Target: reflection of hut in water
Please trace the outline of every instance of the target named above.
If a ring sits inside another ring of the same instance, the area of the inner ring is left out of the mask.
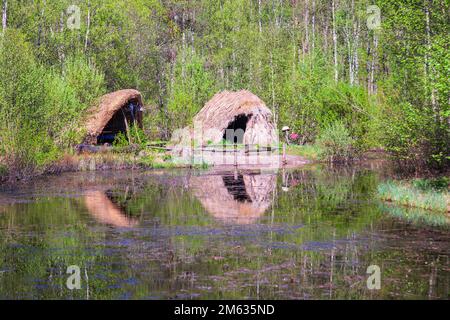
[[[104,192],[98,191],[90,191],[85,194],[84,198],[84,202],[87,209],[90,214],[100,223],[105,224],[111,225],[117,227],[133,227],[137,225],[138,221],[129,217],[115,204],[110,200]]]
[[[86,137],[84,142],[87,144],[95,144],[109,142],[113,142],[117,134],[121,132],[125,134],[132,124],[137,124],[141,129],[143,126],[142,122],[143,110],[143,103],[141,94],[135,90],[130,89],[113,92],[100,98],[100,103],[87,111],[87,118],[85,126],[87,131]]]
[[[216,218],[227,223],[236,224],[248,224],[255,223],[265,212],[270,206],[272,202],[272,198],[276,185],[276,175],[269,174],[253,175],[216,175],[191,177],[190,182],[190,187],[205,209]]]

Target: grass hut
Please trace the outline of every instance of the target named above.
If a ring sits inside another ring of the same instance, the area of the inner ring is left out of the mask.
[[[222,143],[224,140],[230,143],[234,143],[250,145],[274,145],[278,143],[276,127],[273,121],[272,113],[266,106],[262,100],[252,93],[246,90],[242,90],[237,92],[224,91],[215,95],[193,119],[195,131],[201,130],[201,137],[196,133],[195,140],[202,145]],[[238,133],[240,130],[241,134],[230,134],[230,131]]]
[[[142,128],[143,104],[142,97],[139,91],[131,89],[122,90],[107,94],[100,98],[99,104],[92,107],[87,111],[87,118],[85,122],[85,126],[87,133],[83,143],[90,144],[112,143],[119,132],[126,134],[133,123]],[[137,107],[129,107],[132,105]]]

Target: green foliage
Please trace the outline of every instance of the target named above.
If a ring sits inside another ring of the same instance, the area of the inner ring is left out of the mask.
[[[0,164],[0,181],[8,175],[8,168],[4,165]]]
[[[150,168],[154,166],[155,162],[155,156],[151,154],[139,158],[138,163],[139,164],[145,167]]]
[[[289,145],[287,148],[287,154],[292,155],[301,156],[311,160],[319,160],[319,155],[321,155],[322,151],[318,144],[308,144],[304,145]]]
[[[288,125],[301,136],[301,144],[315,144],[319,137],[331,137],[329,125],[340,121],[351,138],[352,149],[360,153],[375,147],[384,147],[402,167],[444,169],[450,165],[450,137],[448,93],[450,85],[449,69],[448,2],[411,0],[404,3],[386,0],[375,1],[384,16],[380,30],[369,30],[366,25],[368,0],[336,1],[334,25],[331,2],[291,1],[201,0],[197,1],[117,0],[92,0],[75,3],[81,10],[80,29],[67,28],[69,0],[8,2],[7,30],[1,37],[0,120],[12,130],[24,130],[34,139],[50,140],[60,151],[72,146],[80,140],[79,121],[84,110],[103,93],[126,88],[136,88],[143,93],[146,104],[145,129],[152,139],[168,139],[173,131],[189,124],[192,118],[217,91],[247,89],[258,95],[272,111],[274,120],[279,127]],[[2,142],[8,143],[8,136],[18,135],[16,131],[0,133]],[[338,157],[349,157],[344,146]],[[139,132],[133,144],[145,140]],[[17,152],[8,149],[10,159]],[[333,30],[338,40],[333,41]]]
[[[144,131],[136,125],[131,125],[129,129],[128,133],[120,132],[117,134],[112,145],[119,148],[128,146],[133,144],[134,145],[139,145],[143,147],[147,146],[150,142]],[[128,140],[130,139],[131,141]]]
[[[125,133],[119,132],[115,137],[113,144],[114,147],[122,148],[123,147],[129,146],[130,143],[129,142],[127,137]]]
[[[444,142],[445,137],[450,137],[450,133],[449,129],[436,124],[434,116],[427,110],[420,110],[408,103],[403,103],[385,113],[382,118],[386,124],[384,128],[383,141],[386,148],[394,157],[398,162],[402,162],[404,167],[411,166],[436,168],[445,167],[448,162],[447,156],[448,144]]]
[[[448,16],[449,2],[411,1],[404,3],[382,0],[377,2],[383,13],[382,41],[383,53],[388,61],[391,71],[382,84],[385,94],[389,95],[382,119],[384,130],[383,141],[387,148],[403,168],[410,167],[415,170],[421,167],[436,169],[443,169],[450,164],[449,156],[450,151],[448,142],[450,138],[448,91],[450,84],[448,73],[450,61],[449,57]]]
[[[140,128],[136,125],[134,125],[130,127],[130,136],[134,144],[138,144],[144,147],[148,145],[150,141],[146,135],[143,129]]]
[[[66,69],[65,76],[61,76],[54,68],[45,68],[36,61],[33,54],[31,45],[26,41],[24,35],[16,30],[7,30],[1,39],[0,54],[0,71],[3,75],[0,81],[0,156],[9,168],[10,173],[19,177],[25,177],[44,170],[50,164],[57,159],[63,149],[72,146],[79,141],[79,121],[81,114],[88,106],[86,98],[97,95],[101,87],[101,77],[96,77],[96,71],[85,66],[79,60],[76,66]],[[77,72],[87,79],[82,87],[83,79],[73,74]],[[91,80],[96,78],[95,85]],[[94,74],[94,78],[87,76]]]
[[[180,57],[175,66],[175,73],[173,81],[173,85],[170,89],[170,94],[167,102],[171,129],[181,128],[190,123],[193,117],[203,106],[206,101],[211,98],[215,91],[215,86],[211,76],[205,69],[203,59],[195,55],[190,55],[184,59]]]
[[[93,66],[88,64],[82,55],[77,55],[72,57],[71,57],[65,61],[63,69],[63,78],[68,85],[75,91],[77,100],[85,107],[86,107],[105,92],[105,83],[104,76]],[[83,110],[75,110],[79,112]]]
[[[381,183],[378,187],[378,194],[380,199],[394,202],[406,206],[442,212],[447,213],[447,200],[449,196],[446,192],[437,192],[433,190],[423,190],[418,188],[413,185],[391,181],[385,183]]]
[[[448,177],[439,177],[441,178],[427,179],[415,179],[412,181],[412,185],[416,188],[423,191],[433,190],[438,192],[442,192],[447,191],[450,184],[450,178]]]
[[[317,142],[321,149],[320,158],[330,161],[347,161],[354,157],[355,153],[353,147],[354,141],[345,125],[341,121],[336,121],[322,132],[317,141]]]
[[[55,151],[45,130],[46,126],[44,115],[46,111],[43,107],[45,100],[45,91],[41,90],[45,83],[43,69],[35,63],[30,46],[21,34],[13,30],[4,32],[0,47],[0,71],[2,75],[0,82],[0,154],[10,169],[10,173],[21,172],[28,174],[32,173],[35,167],[45,164],[54,157]],[[47,160],[45,156],[47,152],[49,156]]]

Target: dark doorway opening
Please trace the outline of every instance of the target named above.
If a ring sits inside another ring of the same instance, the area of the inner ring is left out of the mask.
[[[120,109],[119,111],[115,113],[111,119],[105,127],[100,135],[98,136],[97,141],[98,144],[111,143],[113,143],[115,139],[117,134],[121,132],[125,134],[126,132],[126,128],[124,119],[124,115]]]
[[[248,121],[250,120],[251,116],[252,115],[248,115],[243,114],[236,116],[234,120],[233,121],[229,123],[228,127],[226,128],[224,132],[223,139],[228,142],[235,144],[242,144],[243,142],[244,134],[247,128]]]
[[[111,143],[112,144],[116,138],[117,134],[122,133],[126,135],[128,124],[128,128],[137,123],[140,127],[141,116],[138,101],[134,100],[131,100],[115,113],[104,128],[101,134],[97,138],[97,144]]]

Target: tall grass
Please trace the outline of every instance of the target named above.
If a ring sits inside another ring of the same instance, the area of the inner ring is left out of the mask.
[[[446,191],[439,192],[432,189],[426,190],[420,189],[414,186],[414,184],[401,182],[389,181],[378,186],[378,194],[380,199],[387,201],[391,201],[405,206],[419,208],[446,213],[447,211],[447,204],[449,197],[448,192]]]
[[[314,161],[319,160],[319,155],[320,155],[322,151],[318,145],[316,144],[309,144],[305,145],[289,145],[287,148],[287,154],[292,155],[305,157],[306,158]]]

